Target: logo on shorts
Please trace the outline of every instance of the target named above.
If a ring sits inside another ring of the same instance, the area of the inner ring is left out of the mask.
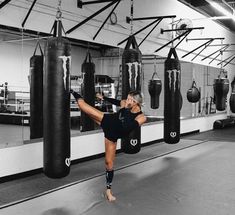
[[[132,146],[136,146],[138,142],[138,140],[136,139],[132,139],[131,138],[130,143]]]
[[[70,158],[66,158],[65,161],[66,166],[68,166],[69,167],[71,163],[71,159]]]
[[[176,132],[170,132],[170,136],[173,138],[176,137]]]

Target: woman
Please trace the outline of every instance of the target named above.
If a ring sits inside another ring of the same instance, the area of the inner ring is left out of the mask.
[[[98,124],[101,126],[104,132],[105,140],[105,156],[106,178],[106,195],[107,199],[111,202],[116,200],[111,191],[112,182],[114,174],[114,170],[113,170],[116,151],[117,139],[122,138],[126,136],[133,130],[137,128],[143,124],[146,120],[146,118],[142,112],[141,107],[143,100],[142,96],[140,92],[134,91],[129,92],[126,100],[117,100],[112,98],[108,98],[99,94],[96,95],[97,98],[101,100],[105,100],[113,104],[121,107],[117,113],[107,114],[104,113],[86,103],[80,95],[76,91],[71,90],[72,95],[74,96],[80,109],[90,117]]]

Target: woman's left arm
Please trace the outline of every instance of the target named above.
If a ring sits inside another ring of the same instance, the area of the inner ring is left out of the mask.
[[[134,119],[139,123],[139,127],[140,126],[145,123],[147,119],[144,114],[141,114],[139,115]]]

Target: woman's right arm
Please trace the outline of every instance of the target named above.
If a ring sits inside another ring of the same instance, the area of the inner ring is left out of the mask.
[[[106,97],[98,93],[97,92],[96,96],[98,99],[103,100],[110,102],[110,103],[115,105],[118,106],[124,107],[125,105],[125,100],[119,100],[112,98]]]

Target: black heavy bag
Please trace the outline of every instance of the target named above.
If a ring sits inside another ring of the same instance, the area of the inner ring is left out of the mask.
[[[95,106],[95,80],[94,76],[95,70],[95,64],[92,62],[90,53],[88,52],[86,57],[82,65],[82,75],[83,79],[82,90],[82,94],[84,99],[89,105],[94,106]],[[82,112],[81,111],[81,116],[80,120],[81,128],[80,130],[83,132],[85,131],[89,131],[94,130],[95,127],[94,122],[88,115]]]
[[[166,143],[173,144],[178,143],[180,139],[180,111],[182,104],[182,99],[180,91],[181,77],[181,73],[180,62],[179,62],[177,54],[174,48],[171,48],[169,52],[168,56],[165,62],[164,85],[164,91],[165,89],[164,96],[164,140]],[[173,53],[174,58],[170,58]]]
[[[232,113],[235,113],[235,77],[231,84],[231,88],[232,88],[231,94],[229,102],[230,106],[230,109]]]
[[[200,99],[200,92],[196,86],[196,83],[193,79],[192,86],[189,90],[188,88],[187,95],[187,99],[189,102],[194,103],[198,102]]]
[[[122,56],[122,99],[126,99],[130,91],[135,90],[141,91],[141,53],[138,47],[138,45],[134,36],[132,36],[134,35],[130,36],[128,40]],[[141,128],[134,130],[126,137],[121,140],[121,148],[124,153],[130,154],[134,154],[139,152],[141,148]],[[130,48],[131,46],[132,44],[132,49]]]
[[[62,38],[61,33],[57,37],[49,38],[46,43],[45,50],[45,64],[43,88],[43,119],[44,149],[43,153],[44,157],[44,172],[48,177],[55,178],[59,178],[64,177],[69,174],[70,168],[70,80],[71,58],[71,45],[67,39]],[[59,23],[59,33],[62,26],[60,20]]]
[[[44,58],[40,43],[37,43],[33,56],[30,59],[30,73],[29,77],[30,83],[30,139],[41,138],[43,137],[43,64]],[[36,55],[37,47],[39,47],[41,55]]]
[[[157,77],[158,78],[154,78],[155,75],[157,75],[157,73],[153,73],[152,79],[149,81],[148,86],[148,91],[150,95],[150,101],[151,105],[150,105],[152,109],[156,109],[159,108],[159,98],[162,88],[162,84],[161,80]]]
[[[215,98],[216,109],[220,111],[221,111],[225,110],[226,106],[226,99],[229,89],[229,80],[226,78],[220,77],[216,79],[214,79],[214,82],[213,86]]]

